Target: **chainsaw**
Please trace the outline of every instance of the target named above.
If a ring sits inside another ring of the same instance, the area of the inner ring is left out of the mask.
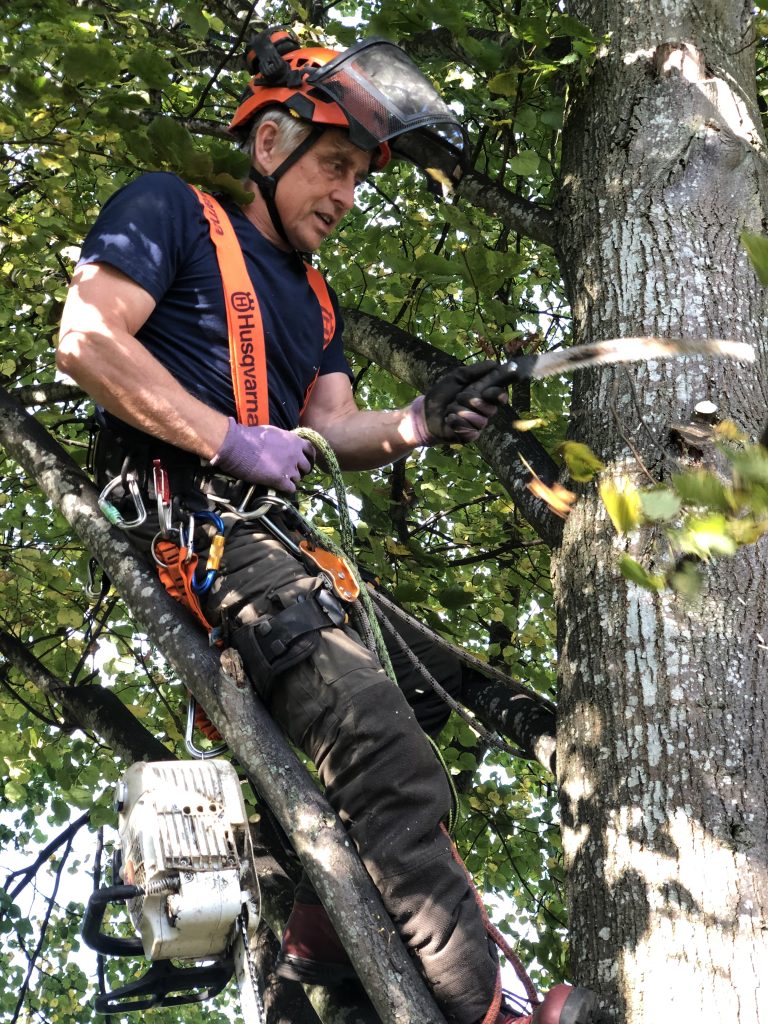
[[[240,782],[230,762],[219,759],[189,762],[140,762],[130,767],[115,789],[119,842],[113,861],[113,885],[92,892],[85,914],[81,933],[86,944],[104,956],[145,957],[152,965],[138,980],[97,996],[94,1007],[98,1013],[115,1014],[203,1001],[220,993],[236,973],[240,992],[241,1013],[246,1024],[263,1024],[265,1018],[252,956],[260,914],[260,896],[252,843]],[[135,934],[130,938],[103,931],[106,910],[112,904],[124,905]]]

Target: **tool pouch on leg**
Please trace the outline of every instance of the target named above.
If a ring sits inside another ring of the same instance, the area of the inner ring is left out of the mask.
[[[341,625],[344,620],[344,612],[339,602],[325,590],[316,590],[307,597],[301,594],[297,601],[273,615],[262,616],[256,623],[238,626],[231,633],[231,642],[241,655],[246,669],[257,692],[263,699],[267,700],[274,679],[298,663],[310,657],[318,647],[320,629]]]

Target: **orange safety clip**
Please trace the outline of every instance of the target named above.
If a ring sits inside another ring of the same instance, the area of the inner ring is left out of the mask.
[[[314,563],[330,583],[337,597],[344,602],[353,603],[359,596],[360,588],[352,571],[344,558],[320,547],[312,545],[307,539],[300,541],[299,546],[306,557]]]

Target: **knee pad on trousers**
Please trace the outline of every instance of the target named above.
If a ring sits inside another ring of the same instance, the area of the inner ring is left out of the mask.
[[[262,616],[256,623],[238,626],[231,632],[231,642],[241,655],[246,670],[257,692],[264,700],[268,697],[274,678],[311,656],[319,646],[320,630],[343,624],[345,617],[344,609],[335,597],[324,589],[317,589],[307,597],[301,594],[297,601],[273,615]]]

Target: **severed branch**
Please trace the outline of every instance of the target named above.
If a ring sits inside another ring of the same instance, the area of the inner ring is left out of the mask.
[[[482,433],[476,444],[485,460],[506,489],[523,516],[542,540],[550,546],[557,546],[562,533],[562,522],[527,488],[532,468],[540,479],[550,485],[555,482],[559,469],[547,451],[530,432],[517,431],[512,424],[519,416],[508,408],[501,408]],[[424,390],[432,380],[459,364],[458,360],[392,325],[360,311],[344,309],[345,343],[356,352],[372,360],[418,390]]]

